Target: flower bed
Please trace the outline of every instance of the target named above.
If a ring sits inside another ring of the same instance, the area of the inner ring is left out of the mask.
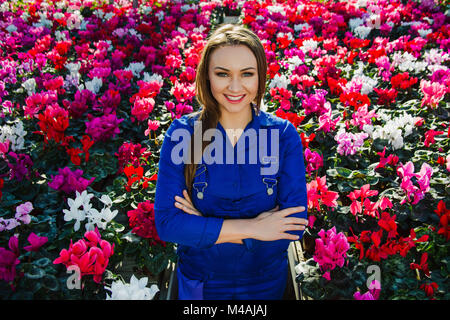
[[[265,103],[267,110],[294,123],[302,139],[307,173],[310,224],[303,240],[306,260],[297,266],[297,280],[303,292],[314,299],[448,299],[448,281],[450,164],[449,49],[449,21],[442,6],[432,1],[364,1],[334,2],[314,1],[262,2],[207,1],[176,3],[169,1],[143,1],[134,9],[131,1],[68,1],[4,2],[0,7],[0,196],[0,296],[4,299],[75,299],[154,298],[155,286],[169,263],[175,261],[175,245],[160,240],[154,227],[153,204],[159,151],[165,132],[172,120],[199,108],[194,97],[195,69],[210,29],[222,21],[225,14],[236,15],[263,40],[269,64]],[[127,260],[136,266],[131,275],[123,266]]]

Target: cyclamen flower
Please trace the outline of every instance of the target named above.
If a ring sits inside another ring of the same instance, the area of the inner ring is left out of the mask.
[[[401,182],[400,187],[406,192],[406,196],[401,202],[402,205],[406,202],[411,202],[412,204],[416,204],[425,197],[425,193],[429,191],[430,180],[433,173],[433,168],[426,163],[423,163],[421,169],[419,173],[414,173],[414,164],[410,161],[404,165],[402,163],[397,169],[397,174],[401,177]],[[414,177],[419,187],[416,186],[411,179]],[[411,201],[411,197],[413,198]]]
[[[313,257],[314,261],[318,263],[322,271],[326,272],[328,274],[324,277],[330,277],[329,272],[330,271],[336,268],[336,266],[342,267],[345,261],[346,253],[350,247],[350,246],[344,233],[336,233],[336,228],[334,227],[325,232],[322,228],[318,234],[320,238],[315,240],[315,253]]]
[[[307,115],[311,113],[315,113],[320,116],[321,115],[325,113],[330,109],[331,109],[330,103],[326,101],[325,97],[327,93],[327,91],[326,90],[318,89],[315,93],[309,96],[305,94],[300,95],[303,99],[303,107],[305,110],[305,115]]]
[[[101,236],[97,229],[94,231],[87,231],[84,235],[84,239],[81,239],[74,243],[72,243],[72,239],[68,249],[62,249],[59,257],[54,260],[52,264],[63,264],[67,267],[76,266],[80,272],[80,277],[87,275],[93,275],[93,282],[100,283],[102,279],[102,276],[106,269],[109,262],[109,258],[114,254],[114,244],[111,245],[108,241],[101,239]]]
[[[177,80],[176,80],[174,85],[170,91],[171,94],[175,96],[176,100],[180,102],[181,103],[187,102],[189,101],[190,102],[195,95],[195,84],[185,83],[181,83]]]
[[[59,190],[69,194],[75,191],[82,192],[95,180],[95,176],[88,180],[82,177],[83,173],[82,169],[78,169],[72,172],[69,167],[68,167],[58,169],[58,175],[54,176],[51,176],[52,181],[48,182],[48,186],[55,190]]]
[[[313,171],[320,169],[323,165],[323,158],[320,154],[316,152],[311,152],[310,148],[306,148],[305,151],[305,160],[307,163],[306,170],[309,174]]]
[[[8,156],[14,159],[14,162],[7,160],[7,164],[10,169],[10,180],[17,179],[15,180],[21,181],[25,178],[30,179],[31,170],[33,165],[33,163],[31,159],[28,155],[24,154],[17,154],[12,151],[8,153]]]
[[[33,209],[33,206],[31,202],[27,202],[25,203],[20,205],[16,207],[16,210],[15,219],[25,224],[29,224],[31,222],[31,218],[29,214]]]
[[[147,276],[138,280],[133,274],[130,280],[130,283],[125,283],[119,280],[112,283],[110,287],[105,286],[105,289],[111,292],[111,296],[107,294],[106,300],[152,300],[155,295],[159,290],[157,285],[153,284],[149,289],[147,286],[148,280]]]
[[[364,140],[369,136],[367,133],[356,133],[356,134],[349,132],[345,132],[345,130],[340,130],[337,134],[334,139],[338,142],[337,152],[341,155],[354,155],[360,148],[364,144]]]
[[[137,98],[135,101],[131,111],[131,114],[136,117],[138,121],[142,122],[147,120],[154,107],[155,103],[154,99],[152,98]]]
[[[426,80],[421,80],[420,84],[420,88],[424,96],[421,103],[421,106],[429,106],[432,108],[436,108],[439,103],[444,97],[447,91],[446,85],[435,82],[431,82]]]
[[[106,141],[111,138],[115,137],[116,135],[120,133],[119,124],[125,119],[118,119],[115,114],[108,114],[98,117],[93,117],[90,115],[87,116],[89,120],[86,124],[86,133],[93,138],[94,141]]]
[[[450,209],[447,209],[446,206],[445,202],[442,200],[440,200],[437,206],[437,209],[433,211],[438,215],[438,216],[440,220],[439,223],[439,229],[437,233],[443,235],[446,239],[448,242],[450,239],[450,228],[449,224],[450,218]]]
[[[314,208],[320,211],[320,206],[323,205],[330,207],[337,207],[337,201],[336,201],[339,196],[338,192],[329,191],[326,182],[326,176],[318,177],[314,180],[307,184],[308,209],[312,209]]]
[[[100,201],[105,205],[100,212],[94,208],[90,202],[94,195],[88,193],[85,189],[82,193],[76,192],[76,199],[68,199],[69,210],[65,209],[62,211],[65,213],[64,220],[67,221],[75,220],[74,230],[78,231],[80,227],[80,223],[85,220],[87,220],[85,227],[87,231],[91,231],[97,228],[105,229],[107,224],[114,219],[118,212],[118,210],[111,211],[112,202],[108,195],[102,195]]]
[[[378,116],[375,112],[374,110],[368,111],[368,107],[369,106],[365,105],[361,107],[358,110],[352,114],[352,119],[350,123],[355,126],[358,126],[360,130],[362,130],[364,125],[373,123],[372,122],[372,118],[377,118]]]
[[[129,223],[133,233],[141,237],[150,239],[152,244],[165,244],[165,242],[160,239],[157,233],[154,217],[154,204],[147,200],[147,201],[139,203],[137,209],[132,210],[128,211]]]
[[[381,285],[379,281],[375,280],[373,280],[369,287],[369,291],[363,294],[362,295],[359,291],[355,292],[353,296],[355,300],[378,300],[380,293],[381,289]]]
[[[56,104],[52,104],[47,106],[43,114],[39,114],[38,118],[39,120],[38,124],[44,137],[44,141],[46,144],[49,140],[53,140],[58,143],[64,141],[64,134],[65,130],[69,127],[69,115],[68,111],[60,107]]]
[[[8,245],[10,250],[0,247],[0,280],[7,282],[13,281],[16,275],[16,267],[20,262],[19,258],[18,245],[18,239],[15,235],[9,239]]]
[[[152,154],[147,149],[142,147],[141,144],[134,144],[130,142],[126,142],[120,146],[118,152],[114,155],[118,157],[118,174],[121,174],[127,165],[131,165],[135,167],[140,165]]]
[[[25,246],[24,249],[27,251],[33,251],[35,252],[39,250],[48,240],[48,238],[44,236],[42,237],[38,236],[34,233],[32,232],[28,237],[28,239],[27,239],[30,244],[29,246]]]

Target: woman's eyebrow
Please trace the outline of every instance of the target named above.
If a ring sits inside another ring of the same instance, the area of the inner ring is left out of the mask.
[[[243,71],[249,70],[251,69],[256,70],[256,68],[252,67],[248,67],[240,70]],[[225,71],[231,71],[227,69],[222,67],[216,67],[213,69],[221,69]]]

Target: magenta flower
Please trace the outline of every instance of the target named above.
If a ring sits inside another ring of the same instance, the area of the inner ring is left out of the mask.
[[[306,148],[305,151],[305,160],[307,164],[306,169],[309,175],[312,171],[313,171],[317,170],[323,166],[323,158],[320,154],[316,152],[311,152],[310,148]]]
[[[52,174],[52,181],[48,183],[48,186],[55,190],[59,190],[69,194],[76,191],[81,192],[87,189],[87,187],[95,180],[95,176],[89,180],[82,178],[83,172],[80,168],[72,172],[69,167],[62,168],[58,169],[58,175],[54,176]]]
[[[330,103],[326,101],[325,97],[327,93],[327,91],[326,90],[318,89],[315,93],[309,96],[305,94],[301,95],[303,99],[303,107],[305,110],[305,115],[307,115],[311,113],[315,113],[320,116],[320,115],[325,114],[328,108],[329,110],[329,106],[326,106]]]
[[[16,275],[16,266],[21,262],[18,258],[19,255],[18,250],[18,238],[14,236],[9,239],[9,250],[8,250],[0,246],[0,280],[3,280],[7,282],[13,281]]]
[[[94,141],[105,141],[116,136],[116,135],[120,133],[119,124],[125,119],[118,119],[115,114],[108,114],[98,117],[94,117],[89,114],[88,117],[89,121],[86,124],[86,129],[85,133],[91,136]]]
[[[344,233],[336,233],[336,228],[334,227],[325,232],[322,228],[318,234],[320,238],[316,239],[315,252],[313,258],[319,265],[322,271],[323,271],[327,274],[323,275],[329,280],[331,279],[330,274],[326,272],[333,270],[337,266],[342,267],[345,261],[346,253],[350,247],[350,246]]]
[[[354,293],[354,299],[357,300],[378,300],[380,293],[381,289],[381,285],[379,281],[375,280],[374,279],[369,287],[369,291],[363,294],[362,294],[358,291]]]
[[[27,251],[33,251],[35,252],[39,250],[41,246],[48,242],[48,238],[44,236],[42,237],[38,236],[34,233],[32,232],[28,237],[27,239],[30,244],[30,245],[23,248]]]

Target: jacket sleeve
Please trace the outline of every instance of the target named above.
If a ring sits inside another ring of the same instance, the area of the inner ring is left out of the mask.
[[[212,217],[205,217],[188,214],[179,209],[174,206],[176,195],[183,197],[182,192],[186,187],[184,172],[185,163],[178,160],[179,152],[172,154],[175,146],[185,146],[182,152],[187,152],[188,141],[184,141],[187,135],[191,134],[187,127],[183,125],[179,119],[175,119],[172,123],[166,133],[160,152],[159,167],[156,188],[154,210],[155,208],[155,222],[157,231],[160,238],[165,241],[198,248],[207,248],[213,246],[217,240],[223,223],[223,219]],[[177,133],[173,134],[177,130],[184,130],[185,136],[176,141],[179,136]]]
[[[307,219],[307,193],[305,169],[302,144],[300,136],[292,123],[288,121],[281,135],[280,144],[280,154],[282,154],[280,161],[280,165],[278,197],[279,210],[291,207],[302,206],[306,209],[302,212],[301,212],[290,215],[290,217],[295,217]],[[290,233],[295,234],[301,237],[303,236],[304,231],[289,231]]]
[[[307,219],[307,191],[303,150],[300,136],[292,123],[286,120],[286,124],[281,130],[279,144],[280,155],[277,202],[280,210],[291,207],[303,206],[305,211],[292,214],[290,217],[297,217]],[[243,243],[248,250],[253,250],[260,245],[264,245],[264,241],[253,239],[244,239]],[[305,231],[288,231],[289,233],[298,235],[301,239]],[[286,248],[290,241],[286,239],[276,241],[285,243]]]

